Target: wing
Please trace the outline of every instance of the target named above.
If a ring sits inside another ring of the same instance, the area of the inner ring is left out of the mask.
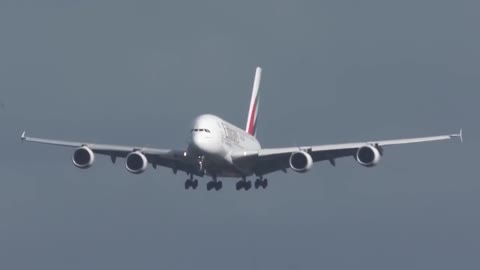
[[[385,146],[425,142],[447,140],[457,137],[463,142],[462,130],[457,134],[414,138],[391,140],[384,140],[365,142],[361,142],[338,144],[311,146],[280,148],[268,148],[255,151],[251,151],[234,153],[232,156],[236,164],[243,167],[247,164],[253,164],[253,172],[258,175],[263,175],[280,170],[285,171],[290,167],[289,163],[289,159],[292,153],[302,151],[309,153],[312,158],[313,162],[328,160],[333,165],[335,165],[335,159],[348,156],[354,156],[361,147],[370,145],[381,149]]]
[[[52,145],[76,148],[85,146],[97,154],[110,156],[112,161],[115,162],[116,158],[125,158],[130,152],[139,151],[144,154],[150,164],[155,168],[157,165],[170,168],[175,172],[178,170],[190,173],[198,174],[195,165],[195,160],[191,157],[185,155],[185,150],[180,150],[162,149],[145,147],[129,146],[118,145],[100,144],[81,142],[45,139],[41,138],[27,137],[24,131],[21,136],[22,142],[29,142]]]

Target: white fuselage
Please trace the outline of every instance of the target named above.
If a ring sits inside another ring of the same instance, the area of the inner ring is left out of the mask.
[[[256,138],[245,131],[226,121],[214,115],[208,114],[204,114],[195,118],[188,136],[187,143],[187,154],[191,156],[203,158],[204,166],[207,174],[210,175],[225,177],[235,177],[248,176],[252,174],[252,168],[247,168],[250,166],[241,166],[233,162],[232,157],[232,153],[237,153],[245,151],[257,150],[261,148],[260,144]]]

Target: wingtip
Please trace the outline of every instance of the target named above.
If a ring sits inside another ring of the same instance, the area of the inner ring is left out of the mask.
[[[451,137],[457,137],[459,138],[461,143],[463,143],[463,129],[460,129],[459,133],[457,134],[452,134]]]
[[[22,143],[26,138],[26,131],[23,131],[21,135],[21,137]]]

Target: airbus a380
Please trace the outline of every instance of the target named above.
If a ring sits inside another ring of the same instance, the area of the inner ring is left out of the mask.
[[[190,176],[185,182],[185,189],[198,189],[198,180],[193,176],[208,176],[212,178],[206,185],[207,190],[221,190],[222,182],[217,177],[227,177],[240,179],[236,184],[236,190],[248,190],[252,188],[252,182],[246,178],[253,175],[257,177],[254,183],[255,189],[268,187],[268,180],[263,177],[271,172],[292,170],[299,173],[304,173],[310,170],[314,162],[327,161],[334,167],[336,158],[352,156],[357,162],[366,167],[373,167],[378,163],[383,155],[385,146],[433,141],[446,140],[457,137],[462,141],[462,130],[457,134],[390,140],[309,146],[278,148],[262,148],[255,136],[259,101],[259,88],[262,70],[259,66],[256,70],[247,121],[245,129],[241,129],[217,116],[209,114],[200,115],[194,119],[189,133],[185,150],[162,149],[132,146],[114,145],[55,140],[29,137],[23,132],[21,136],[22,141],[77,148],[73,151],[72,161],[75,166],[82,169],[91,167],[95,159],[95,154],[110,156],[113,163],[119,158],[125,158],[125,166],[127,171],[134,174],[139,174],[145,171],[150,163],[154,168],[161,166],[172,169],[175,174],[178,170],[185,172]]]

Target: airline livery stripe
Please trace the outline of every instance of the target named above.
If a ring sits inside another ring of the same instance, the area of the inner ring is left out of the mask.
[[[257,116],[259,108],[259,88],[261,77],[261,68],[257,67],[255,74],[254,82],[253,84],[252,93],[250,101],[250,105],[248,113],[247,121],[246,125],[245,130],[249,135],[255,136],[256,130],[256,124]]]
[[[248,132],[250,135],[254,135],[255,131],[255,126],[257,103],[258,98],[257,96],[253,105],[252,111],[250,112],[250,116],[249,123]]]

